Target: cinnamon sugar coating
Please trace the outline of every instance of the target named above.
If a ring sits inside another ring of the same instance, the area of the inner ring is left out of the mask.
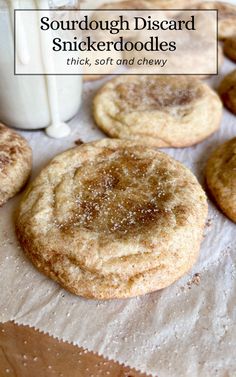
[[[224,77],[219,86],[218,91],[221,98],[225,107],[229,109],[232,113],[236,114],[236,70],[234,70]]]
[[[207,211],[206,197],[193,174],[181,164],[164,153],[129,142],[105,139],[97,142],[85,144],[67,151],[56,157],[42,171],[26,192],[19,209],[16,224],[16,232],[23,249],[39,270],[58,282],[68,290],[78,295],[100,299],[129,297],[147,293],[168,286],[190,269],[197,258]]]
[[[209,159],[207,163],[206,170],[206,179],[208,187],[213,197],[221,209],[232,221],[236,222],[236,137],[219,146],[212,154]]]
[[[197,143],[205,139],[218,129],[220,124],[222,113],[222,105],[220,100],[216,93],[206,84],[191,77],[183,76],[150,76],[120,76],[108,82],[99,90],[94,99],[94,107],[93,112],[96,123],[105,133],[114,138],[129,139],[149,146],[164,147],[186,147]]]
[[[0,190],[0,206],[2,206],[5,202],[16,194],[22,187],[25,183],[29,175],[31,170],[32,160],[32,155],[31,150],[25,139],[18,134],[12,130],[6,127],[2,124],[0,124],[0,183],[1,181]]]

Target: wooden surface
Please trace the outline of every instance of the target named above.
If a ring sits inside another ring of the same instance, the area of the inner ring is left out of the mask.
[[[109,361],[97,355],[70,344],[59,341],[51,337],[26,326],[19,326],[11,322],[4,324],[0,324],[0,377],[142,377],[147,376],[132,369],[124,367],[114,362]]]

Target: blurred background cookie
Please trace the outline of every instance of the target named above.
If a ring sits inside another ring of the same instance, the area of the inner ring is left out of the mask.
[[[200,2],[197,0],[124,0],[122,1],[115,1],[111,2],[107,1],[100,5],[100,9],[130,9],[135,10],[142,9],[142,10],[146,9],[167,10],[166,15],[170,17],[174,16],[182,10],[187,8],[189,9],[194,8]]]
[[[0,192],[0,206],[4,204],[7,200],[14,196],[23,186],[26,182],[29,176],[31,170],[32,160],[32,154],[31,149],[25,139],[15,132],[1,124],[0,125]]]
[[[104,20],[103,21],[107,20],[111,22],[114,18],[114,9],[119,9],[124,11],[119,13],[122,14],[124,20],[128,21],[130,25],[132,25],[134,21],[133,20],[135,15],[139,17],[140,13],[135,11],[142,10],[148,10],[152,2],[148,0],[126,0],[124,1],[108,2],[104,3],[99,7],[97,11],[95,10],[91,18],[98,21]],[[133,28],[134,27],[130,26],[130,30],[121,31],[118,33],[110,34],[110,39],[114,40],[122,36],[125,38],[129,38],[133,36],[135,32],[134,32]],[[134,12],[128,12],[125,10],[131,10]]]
[[[201,2],[197,7],[197,8],[202,9],[216,9],[220,12],[218,13],[219,19],[219,29],[218,33],[220,41],[221,40],[223,40],[228,37],[232,36],[236,34],[236,5],[229,3],[225,2],[213,1],[204,1],[206,2]]]
[[[206,170],[206,179],[208,187],[215,200],[221,209],[232,221],[236,222],[236,137],[219,146],[213,153],[209,159],[207,163]]]
[[[210,87],[199,80],[196,80],[191,77],[183,76],[120,76],[108,82],[99,90],[94,99],[93,112],[96,123],[105,133],[114,138],[129,139],[134,140],[143,144],[159,147],[186,147],[197,143],[205,139],[219,128],[222,114],[222,105],[218,96]]]
[[[234,70],[223,78],[222,82],[220,84],[218,91],[221,98],[225,107],[229,109],[232,113],[236,114],[236,70]]]
[[[123,53],[123,58],[130,60],[134,56],[135,62],[129,69],[130,74],[148,74],[153,75],[164,74],[168,74],[168,72],[175,72],[175,74],[181,74],[183,75],[189,72],[196,72],[196,74],[192,74],[191,77],[202,80],[207,79],[212,76],[209,74],[201,74],[197,72],[213,72],[212,67],[212,61],[217,61],[214,56],[211,60],[206,60],[202,52],[202,46],[199,46],[199,50],[189,48],[189,44],[187,50],[187,47],[184,51],[184,45],[182,48],[182,53],[178,52],[178,53],[172,56],[165,53],[141,52],[134,51]],[[224,63],[224,59],[223,48],[219,42],[218,49],[218,73],[220,73],[222,69]],[[136,63],[142,59],[146,59],[145,62],[149,59],[153,61],[157,59],[165,61],[166,59],[166,64],[162,66],[163,63],[159,65],[147,65],[145,64],[139,65]],[[184,66],[184,72],[182,71]]]
[[[233,61],[236,62],[236,33],[234,36],[227,38],[226,39],[224,43],[224,51],[225,55]]]

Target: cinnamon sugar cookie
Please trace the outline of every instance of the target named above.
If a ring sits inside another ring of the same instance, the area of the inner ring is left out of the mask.
[[[214,198],[219,206],[222,210],[232,221],[236,222],[236,137],[219,146],[213,153],[209,159],[206,168],[206,176],[207,184]]]
[[[96,75],[92,74],[94,75],[88,74],[84,74],[83,77],[83,81],[86,82],[99,80],[103,78],[105,76],[101,75]]]
[[[30,186],[21,203],[16,223],[17,236],[25,252],[38,269],[59,283],[65,288],[75,294],[91,298],[104,299],[129,297],[144,294],[168,286],[190,269],[197,258],[207,212],[207,207],[205,194],[194,176],[187,168],[164,153],[129,142],[106,139],[99,141],[85,144],[67,151],[55,157]]]
[[[124,1],[107,2],[101,5],[98,9],[98,11],[95,11],[92,18],[96,20],[110,20],[110,21],[114,19],[114,10],[123,10],[125,11],[120,13],[125,17],[123,18],[129,21],[130,25],[133,23],[134,16],[142,16],[141,11],[149,11],[149,15],[152,10],[159,10],[159,18],[161,18],[161,11],[163,11],[163,17],[168,18],[174,17],[180,13],[183,9],[194,9],[200,3],[196,0],[122,0]],[[110,35],[110,38],[116,39],[121,36],[125,38],[133,38],[136,34],[133,27],[130,27],[130,30],[121,31],[117,34]],[[127,10],[134,11],[129,13]],[[86,7],[86,3],[84,6]]]
[[[226,76],[225,76],[220,85],[218,90],[225,107],[235,114],[236,114],[236,69]]]
[[[224,51],[225,55],[233,61],[236,62],[236,35],[235,35],[231,37],[230,37],[225,40],[224,47]]]
[[[124,19],[128,21],[130,25],[133,23],[133,18],[135,14],[138,15],[141,12],[135,12],[141,10],[146,10],[150,9],[150,1],[146,0],[123,0],[125,1],[108,2],[101,5],[98,9],[94,11],[92,18],[98,21],[104,20],[102,21],[107,21],[107,20],[111,22],[114,18],[114,10],[119,9]],[[111,39],[117,39],[122,36],[125,38],[131,38],[135,33],[132,27],[130,27],[130,30],[120,30],[120,32],[116,34],[110,34],[109,37]],[[126,10],[134,11],[132,12],[126,12]]]
[[[199,3],[197,0],[124,0],[122,1],[108,2],[101,5],[98,9],[117,9],[146,10],[152,9],[161,10],[170,10],[174,11],[170,13],[170,17],[178,13],[182,10],[186,8],[192,9],[190,8],[194,6]]]
[[[98,92],[94,100],[94,117],[97,124],[102,130],[110,136],[115,138],[130,139],[147,145],[159,147],[186,147],[197,143],[205,139],[219,128],[222,112],[222,104],[216,93],[208,86],[199,80],[182,76],[121,76],[106,83]]]
[[[168,63],[164,66],[160,67],[156,66],[148,66],[142,65],[138,66],[137,64],[132,65],[129,69],[129,74],[144,74],[148,75],[153,74],[153,75],[162,74],[168,74],[168,72],[172,72],[179,73],[183,72],[183,66],[186,72],[196,72],[198,73],[187,76],[201,80],[209,79],[212,76],[209,74],[199,74],[199,70],[206,72],[210,72],[212,68],[212,64],[210,61],[206,61],[204,55],[202,55],[202,48],[198,51],[187,51],[187,43],[186,45],[186,49],[183,48],[183,53],[177,56],[171,56],[166,54],[162,54],[161,57],[164,61],[168,59]],[[127,52],[123,54],[125,59],[132,59],[134,56],[136,64],[139,59],[153,59],[153,53],[134,52]],[[219,44],[218,49],[218,72],[220,72],[222,68],[224,61],[223,47]]]
[[[218,14],[219,16],[218,21],[219,29],[218,33],[220,41],[221,40],[223,40],[228,37],[232,36],[236,34],[236,5],[231,4],[226,2],[212,1],[207,1],[200,3],[201,4],[197,7],[200,9],[216,9],[220,12]]]
[[[125,9],[123,10],[129,9],[133,10],[140,9],[149,9],[151,4],[152,4],[152,0],[151,2],[148,0],[120,0],[122,1],[109,2],[109,1],[103,4],[98,8],[101,9],[108,9],[112,10],[117,9]]]
[[[0,125],[0,183],[1,181],[0,190],[0,206],[2,206],[5,202],[16,194],[22,187],[25,183],[30,173],[32,161],[31,150],[25,139],[15,132],[1,124]]]

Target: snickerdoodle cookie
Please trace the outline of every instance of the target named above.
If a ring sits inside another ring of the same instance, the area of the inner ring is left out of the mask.
[[[123,19],[127,21],[131,24],[135,21],[133,20],[134,16],[140,14],[140,10],[150,10],[150,0],[123,0],[125,1],[108,2],[103,4],[96,10],[94,12],[92,16],[93,20],[99,21],[103,20],[104,21],[110,21],[114,20],[114,14],[118,16],[118,12],[114,13],[115,10],[119,10],[119,14],[123,15]],[[130,30],[120,30],[119,33],[110,33],[109,38],[114,40],[122,36],[126,38],[131,38],[134,34],[133,27],[130,27]],[[128,10],[133,12],[126,11]]]
[[[182,10],[186,8],[196,7],[195,6],[199,2],[196,0],[122,0],[124,1],[107,2],[101,5],[99,9],[106,9],[104,10],[111,9],[121,9],[128,10],[126,9],[135,10],[147,10],[151,9],[162,10],[173,10],[170,14],[172,16],[178,13]]]
[[[182,53],[180,53],[176,56],[172,56],[166,53],[161,55],[162,60],[167,63],[163,66],[154,66],[142,65],[138,66],[137,62],[143,59],[149,59],[153,61],[153,53],[149,52],[144,53],[140,52],[127,52],[123,54],[125,59],[130,59],[134,58],[135,64],[132,65],[130,69],[128,65],[130,75],[131,74],[151,74],[155,75],[160,74],[169,74],[175,72],[175,74],[179,74],[183,73],[183,77],[187,72],[187,75],[197,79],[203,80],[207,79],[212,76],[204,72],[213,72],[213,66],[216,72],[217,64],[215,57],[211,54],[212,60],[208,59],[206,62],[205,56],[201,53],[203,52],[202,46],[199,50],[195,49],[187,49],[188,42],[185,50],[182,46]],[[218,72],[220,72],[222,68],[224,62],[224,58],[223,49],[219,43],[218,50]],[[196,74],[189,74],[193,72]]]
[[[115,33],[109,34],[109,38],[115,40],[121,37],[121,36],[127,39],[135,38],[137,31],[135,29],[134,17],[141,17],[146,15],[146,18],[152,14],[152,10],[158,10],[158,16],[154,11],[153,17],[161,19],[162,17],[166,19],[174,17],[179,14],[182,10],[187,8],[189,9],[194,8],[197,3],[197,0],[122,0],[124,1],[107,2],[101,5],[98,9],[94,11],[92,18],[98,21],[105,21],[109,20],[111,23],[114,19],[114,14],[118,16],[118,14],[123,16],[123,19],[129,21],[129,29],[120,30],[119,33]],[[86,8],[86,3],[81,6]],[[115,12],[119,9],[119,13]]]
[[[214,198],[219,206],[222,210],[232,221],[236,222],[236,137],[219,146],[213,153],[209,159],[206,168],[206,176],[207,184]]]
[[[112,21],[114,18],[114,11],[119,10],[119,14],[122,14],[123,18],[129,21],[131,26],[134,21],[134,16],[143,16],[147,10],[149,16],[152,10],[158,10],[159,16],[157,17],[161,18],[161,10],[164,18],[171,18],[176,16],[184,9],[191,9],[196,7],[199,2],[196,0],[125,0],[121,1],[109,2],[109,1],[99,6],[98,11],[95,10],[92,18],[96,20],[108,20]],[[134,38],[135,34],[133,26],[129,30],[121,31],[116,34],[110,34],[110,38],[116,39],[122,36],[126,38]],[[86,3],[81,6],[86,8]]]
[[[162,152],[127,141],[104,139],[71,149],[54,158],[29,187],[20,205],[16,223],[17,236],[25,252],[38,269],[59,283],[68,290],[78,295],[100,299],[129,297],[143,294],[168,286],[190,269],[197,258],[207,212],[206,197],[201,187],[192,173],[181,164]]]
[[[98,92],[94,100],[94,117],[97,124],[105,133],[112,137],[126,139],[130,139],[147,145],[159,147],[186,147],[197,143],[203,140],[217,130],[220,124],[222,112],[222,104],[216,93],[207,85],[199,80],[184,76],[121,76],[106,83]]]
[[[226,108],[227,108],[236,115],[236,69],[226,76],[225,76],[220,85],[218,91],[223,102]]]
[[[104,4],[100,5],[99,9],[111,10],[122,9],[126,10],[129,9],[134,10],[145,9],[149,9],[152,2],[151,0],[151,2],[148,0],[120,0],[122,1],[108,2],[104,2]]]
[[[236,32],[236,5],[231,4],[226,2],[214,1],[204,1],[206,2],[201,2],[199,6],[196,8],[203,9],[214,9],[218,10],[218,23],[219,27],[218,34],[220,40],[223,40],[228,37],[233,36]]]
[[[226,56],[235,62],[236,62],[236,35],[235,35],[231,37],[230,37],[225,40],[224,47],[224,52]]]
[[[0,190],[0,206],[4,204],[7,200],[14,196],[22,187],[25,183],[30,173],[32,161],[31,150],[26,140],[17,133],[1,124],[0,125],[0,183],[1,181]]]

